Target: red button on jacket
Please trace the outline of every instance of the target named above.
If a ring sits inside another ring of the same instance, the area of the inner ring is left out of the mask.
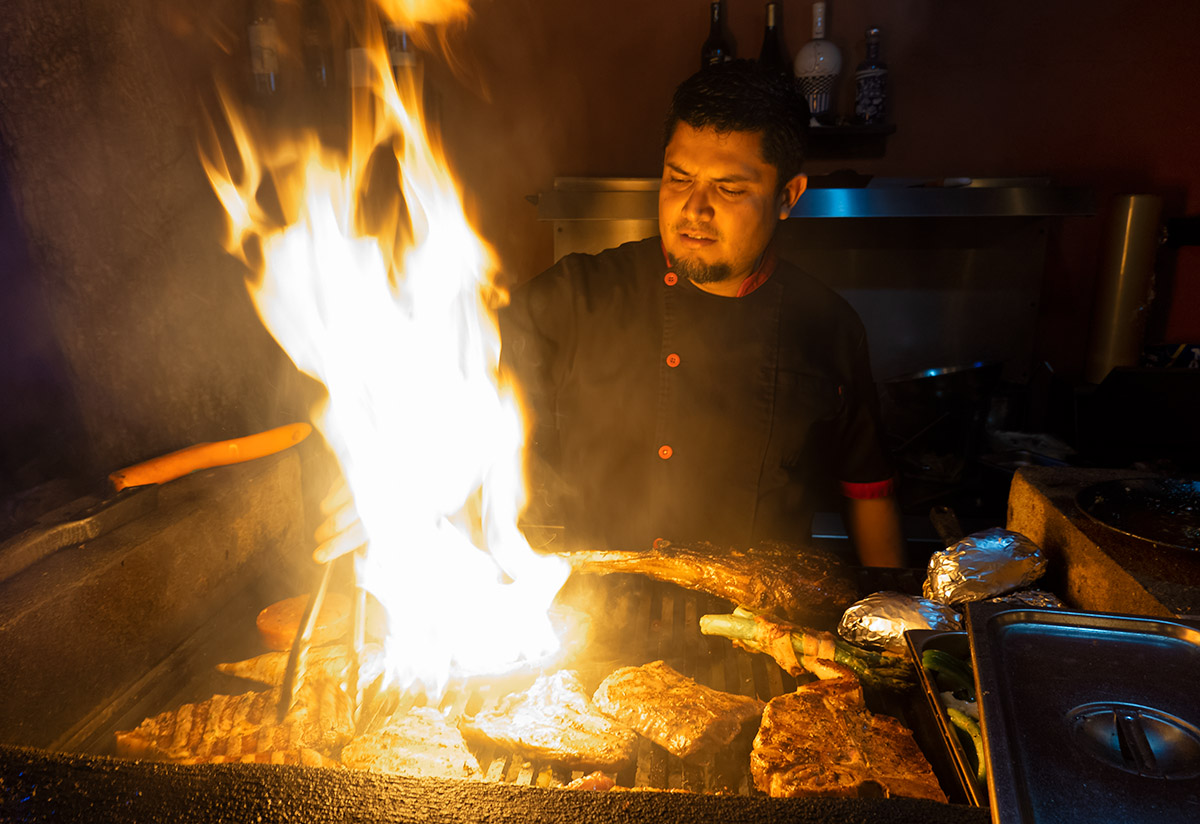
[[[680,358],[677,354],[673,353],[667,356],[666,361],[667,365],[672,368],[677,367],[680,363]]]
[[[664,281],[668,286],[672,286],[676,284],[678,280],[677,275],[673,272],[667,272],[664,277]]]
[[[658,451],[659,457],[665,460],[669,459],[673,453],[673,449],[668,445],[662,445]]]

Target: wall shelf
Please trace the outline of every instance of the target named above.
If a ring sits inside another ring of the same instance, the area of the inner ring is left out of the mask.
[[[810,126],[807,137],[807,157],[817,159],[869,157],[881,157],[885,154],[887,138],[897,130],[895,124],[883,124],[861,125],[846,124],[833,126]]]

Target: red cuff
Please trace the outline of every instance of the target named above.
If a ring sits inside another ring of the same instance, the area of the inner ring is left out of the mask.
[[[842,494],[848,498],[860,500],[883,498],[892,495],[894,491],[894,480],[890,478],[882,481],[865,483],[841,482]]]

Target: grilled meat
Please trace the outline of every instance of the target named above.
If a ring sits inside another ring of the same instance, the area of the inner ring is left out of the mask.
[[[638,667],[627,667],[616,670],[601,682],[592,700],[601,711],[626,724],[681,758],[708,753],[731,742],[747,720],[759,718],[764,704],[755,698],[721,692],[702,685],[678,672],[661,660]]]
[[[435,708],[419,707],[394,717],[379,731],[361,736],[345,746],[340,757],[346,767],[419,777],[469,779],[482,777],[476,757],[467,749],[462,735]]]
[[[614,780],[609,776],[599,771],[595,771],[581,776],[563,785],[563,789],[574,790],[605,791],[613,789],[616,785]]]
[[[859,597],[850,568],[830,552],[812,547],[765,541],[746,549],[726,548],[703,542],[684,546],[661,540],[649,551],[582,551],[563,554],[576,572],[601,574],[614,573],[636,573],[714,595],[758,612],[813,626],[834,626],[847,607]]]
[[[617,771],[635,758],[637,737],[634,732],[600,713],[592,703],[574,671],[562,670],[548,676],[540,676],[527,691],[506,696],[493,710],[460,719],[459,727],[469,740],[485,740],[515,751],[532,760],[549,761],[573,768]]]
[[[281,725],[274,722],[279,689],[235,695],[220,695],[145,719],[136,729],[116,733],[117,754],[126,757],[176,761],[226,756],[232,759],[254,754],[296,750],[304,746],[328,754],[336,753],[354,733],[350,702],[344,691],[330,679],[312,678],[303,683],[289,713]]]
[[[829,666],[843,670],[838,677],[800,686],[796,692],[776,697],[767,704],[751,755],[751,772],[757,789],[776,797],[828,796],[833,797],[899,796],[947,801],[934,775],[908,729],[891,717],[874,714],[867,710],[860,685],[851,672],[830,661]]]
[[[278,686],[282,683],[289,655],[289,651],[273,651],[240,661],[216,664],[216,669],[223,673],[261,683],[267,686]],[[310,648],[305,655],[304,662],[309,677],[322,676],[340,681],[346,677],[351,661],[351,648],[345,645],[330,645]],[[376,644],[364,645],[360,674],[360,683],[368,683],[380,674],[383,668],[382,647]]]

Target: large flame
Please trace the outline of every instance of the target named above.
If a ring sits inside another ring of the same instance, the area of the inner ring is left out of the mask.
[[[353,91],[351,140],[345,151],[331,151],[312,132],[268,137],[253,130],[224,95],[222,103],[236,146],[238,174],[218,148],[203,162],[230,219],[226,247],[257,272],[249,287],[260,317],[300,369],[324,383],[329,398],[313,419],[337,455],[370,542],[359,579],[388,610],[388,667],[400,682],[439,691],[453,672],[490,672],[549,655],[558,644],[546,610],[568,574],[564,563],[533,553],[516,526],[522,500],[521,463],[523,428],[513,395],[498,382],[499,338],[490,308],[503,296],[491,281],[493,258],[464,215],[457,186],[423,125],[419,91],[409,82],[395,82],[378,24],[363,33],[370,82]],[[369,186],[378,194],[381,151],[395,157],[397,198],[367,198]],[[264,209],[257,194],[273,185],[278,208]],[[432,1],[392,3],[411,11],[433,8]]]

